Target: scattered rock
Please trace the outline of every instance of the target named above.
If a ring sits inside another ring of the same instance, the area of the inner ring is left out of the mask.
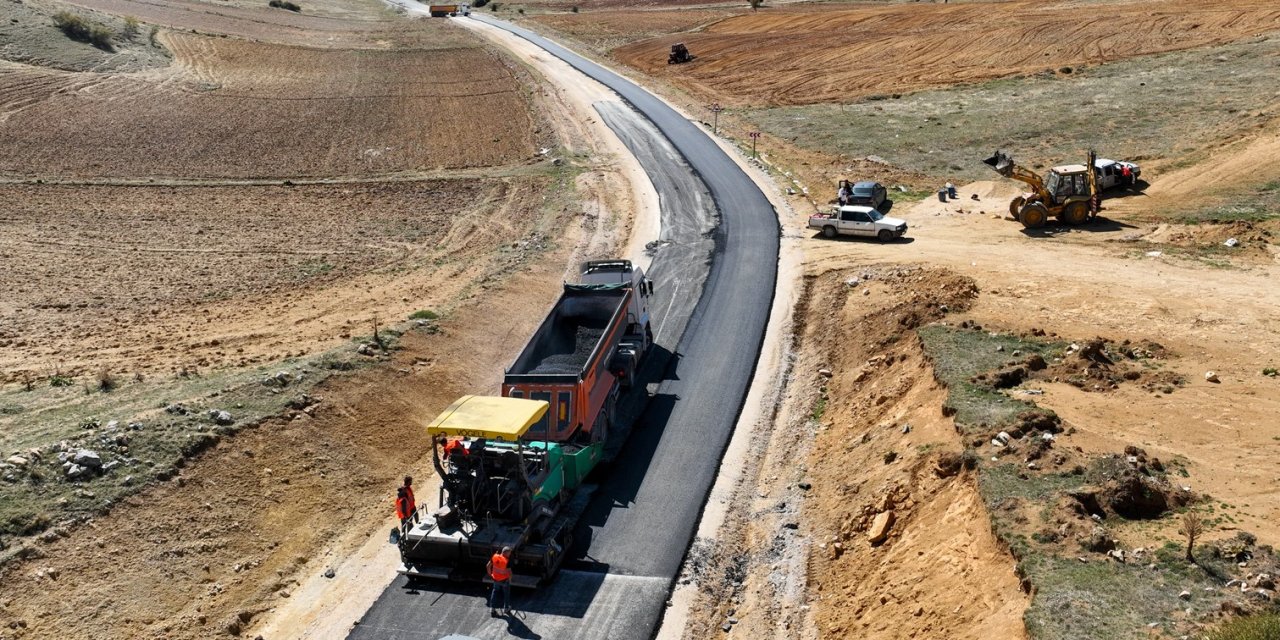
[[[1220,379],[1217,374],[1213,371],[1209,371],[1204,374],[1205,380],[1211,383],[1220,383]]]
[[[71,461],[76,465],[92,469],[99,469],[103,466],[103,462],[99,454],[94,450],[81,449],[74,454]]]
[[[174,415],[186,415],[190,413],[189,409],[185,406],[178,403],[174,403],[165,407],[165,412]]]
[[[209,417],[216,425],[225,426],[233,424],[235,421],[233,416],[228,411],[215,409],[208,412]]]
[[[825,378],[832,378],[833,374],[832,370],[828,368],[823,368],[818,371],[819,375]]]
[[[1183,600],[1190,600],[1192,593],[1188,590],[1182,590],[1178,595],[1179,598]]]
[[[883,543],[887,538],[890,530],[895,520],[895,513],[891,510],[878,513],[874,518],[868,532],[868,539],[872,545],[877,545]]]
[[[335,570],[332,568],[328,568],[323,572],[323,576],[330,579],[334,578],[336,574]]]
[[[6,459],[6,463],[13,466],[18,467],[25,467],[28,463],[27,459],[19,455],[14,455]]]
[[[1223,241],[1223,245],[1230,248],[1234,248],[1240,245],[1240,241],[1236,238],[1230,238],[1224,242]]]

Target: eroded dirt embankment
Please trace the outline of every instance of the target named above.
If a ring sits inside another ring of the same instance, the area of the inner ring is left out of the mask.
[[[965,307],[977,295],[974,282],[944,270],[912,266],[871,265],[809,277],[796,316],[798,348],[784,402],[772,429],[752,444],[757,451],[718,543],[696,542],[687,579],[697,580],[701,593],[685,637],[703,637],[725,626],[743,637],[976,638],[1023,638],[1021,615],[1027,604],[1007,552],[996,542],[972,475],[954,467],[939,468],[940,458],[956,459],[964,447],[951,419],[940,413],[947,393],[935,380],[913,329]],[[892,512],[894,520],[885,539],[873,544],[868,536],[878,514]]]

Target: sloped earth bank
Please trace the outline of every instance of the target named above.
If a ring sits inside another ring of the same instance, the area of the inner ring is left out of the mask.
[[[912,329],[944,317],[943,307],[962,310],[977,296],[973,281],[942,270],[909,265],[877,264],[808,276],[795,319],[797,345],[783,403],[771,430],[764,431],[752,445],[756,453],[732,505],[720,540],[712,547],[695,545],[681,580],[697,583],[700,593],[684,637],[697,638],[729,632],[730,637],[773,638],[859,637],[1022,638],[1020,615],[1028,603],[1007,555],[994,537],[971,474],[940,476],[933,472],[942,453],[957,454],[964,448],[951,420],[937,412],[947,393],[934,380]],[[892,509],[897,517],[886,541],[872,546],[866,537],[873,515]]]

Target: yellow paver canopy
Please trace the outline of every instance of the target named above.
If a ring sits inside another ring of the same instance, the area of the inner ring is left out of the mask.
[[[487,439],[514,442],[545,414],[550,405],[547,401],[500,397],[467,395],[454,402],[428,425],[428,433],[433,438],[440,435]]]

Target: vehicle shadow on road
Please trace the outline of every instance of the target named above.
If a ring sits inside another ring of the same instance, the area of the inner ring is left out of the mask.
[[[875,237],[865,236],[839,235],[833,238],[825,238],[821,232],[812,235],[811,238],[835,242],[844,242],[865,243],[890,245],[897,244],[910,244],[916,241],[914,237],[906,236],[887,241],[882,241]]]
[[[625,446],[627,455],[615,460],[606,480],[597,490],[575,531],[575,544],[571,550],[567,564],[598,572],[600,565],[586,555],[592,540],[592,530],[603,527],[615,507],[628,507],[634,503],[661,440],[670,416],[679,398],[673,395],[660,393],[651,398],[644,412],[636,422]],[[579,558],[588,560],[585,564]]]
[[[1145,190],[1149,187],[1149,183],[1144,180],[1140,179],[1132,185],[1121,187],[1116,187],[1109,190],[1101,195],[1100,200],[1103,201],[1114,199],[1120,199],[1137,196],[1146,196]]]
[[[1056,225],[1037,228],[1023,228],[1020,232],[1029,237],[1046,238],[1068,233],[1073,230],[1082,232],[1097,233],[1117,232],[1127,229],[1133,229],[1138,227],[1123,222],[1103,217],[1099,217],[1088,223],[1072,227],[1061,225]]]

